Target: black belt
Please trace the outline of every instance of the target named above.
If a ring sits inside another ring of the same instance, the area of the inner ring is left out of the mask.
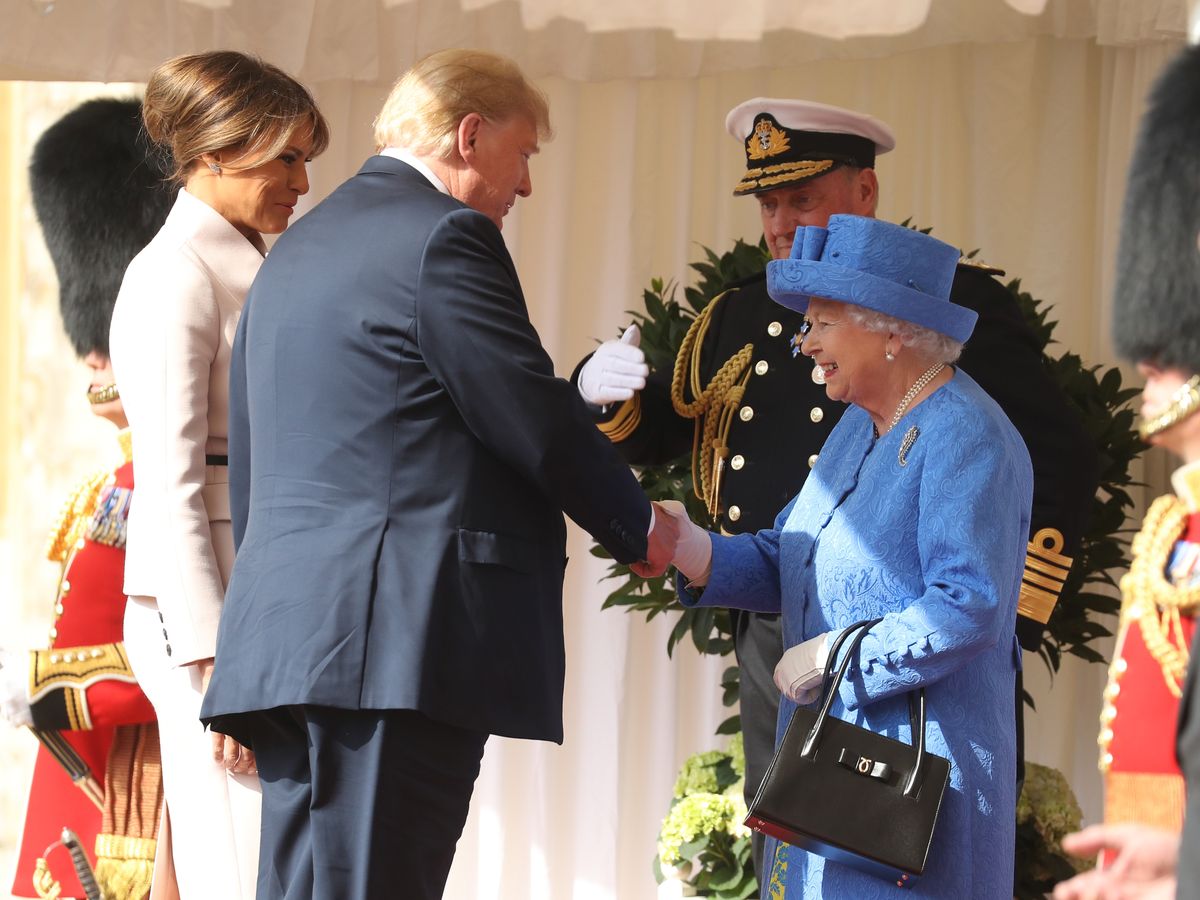
[[[229,463],[229,459],[227,455],[210,454],[206,454],[206,465],[211,466],[223,466],[228,467]]]

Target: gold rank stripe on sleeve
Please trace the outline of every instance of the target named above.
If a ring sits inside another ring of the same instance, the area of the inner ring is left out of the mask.
[[[1061,554],[1063,539],[1061,532],[1053,528],[1045,528],[1038,531],[1027,546],[1027,554],[1018,603],[1018,614],[1042,624],[1047,622],[1054,610],[1073,562],[1072,558]]]
[[[78,692],[82,692],[99,680],[116,680],[131,683],[137,683],[121,643],[33,651],[30,671],[29,694],[31,703],[35,703],[57,688]],[[82,713],[86,719],[86,705]]]
[[[614,443],[618,443],[629,438],[641,422],[641,394],[636,392],[631,399],[623,402],[612,419],[597,424],[598,429]]]

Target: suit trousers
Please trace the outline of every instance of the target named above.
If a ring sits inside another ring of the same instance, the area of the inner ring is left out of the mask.
[[[170,831],[160,833],[159,851],[169,849],[181,900],[251,900],[255,897],[261,801],[258,779],[255,775],[232,775],[213,759],[211,738],[198,718],[202,695],[199,672],[195,666],[173,667],[168,653],[157,605],[153,598],[129,597],[124,620],[126,652],[137,680],[154,707],[159,722],[165,804],[162,824]],[[162,896],[158,877],[151,897]]]
[[[299,704],[251,714],[247,718],[263,788],[263,825],[258,887],[258,900],[371,900],[382,897],[403,897],[407,900],[436,900],[441,897],[464,825],[488,734],[440,723],[415,710],[347,710]]]

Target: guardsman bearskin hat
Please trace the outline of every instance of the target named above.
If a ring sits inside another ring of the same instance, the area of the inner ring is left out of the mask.
[[[59,280],[60,307],[66,333],[80,357],[96,349],[107,355],[109,322],[126,267],[162,226],[174,198],[174,191],[141,128],[141,102],[135,99],[95,99],[82,104],[49,127],[37,141],[29,168],[33,203]]]
[[[1117,260],[1113,322],[1115,349],[1128,359],[1200,373],[1200,139],[1200,46],[1185,50],[1170,63],[1153,88],[1132,159],[1127,186]]]

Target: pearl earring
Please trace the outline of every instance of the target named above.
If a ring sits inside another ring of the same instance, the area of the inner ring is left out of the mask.
[[[895,355],[889,350],[885,350],[885,359],[890,362],[895,360]]]

